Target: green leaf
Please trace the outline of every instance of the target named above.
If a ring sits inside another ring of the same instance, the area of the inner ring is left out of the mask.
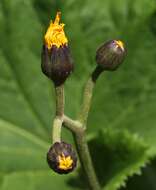
[[[39,170],[43,169],[47,169],[47,164],[46,166],[45,160],[43,163],[43,159],[45,159],[45,152],[47,151],[47,147],[49,147],[49,144],[44,141],[43,141],[38,137],[24,130],[19,127],[4,121],[0,120],[0,129],[1,133],[0,150],[1,154],[0,161],[2,163],[4,163],[0,165],[0,171],[2,172],[21,171],[25,171],[35,169],[39,169]],[[29,163],[30,159],[32,161]]]
[[[67,176],[63,176],[59,177],[53,174],[53,175],[48,171],[44,171],[40,170],[42,171],[23,172],[10,174],[5,176],[3,184],[1,189],[3,190],[14,189],[33,190],[41,190],[45,189],[48,190],[61,188],[59,189],[67,189],[72,190],[73,188],[70,188],[66,182],[68,177]],[[78,188],[76,188],[74,189],[78,190]]]
[[[46,153],[50,145],[51,139],[51,121],[55,111],[54,95],[51,83],[41,72],[40,65],[40,53],[42,45],[43,34],[50,20],[55,14],[58,9],[62,11],[63,16],[63,20],[66,24],[65,28],[69,41],[75,62],[75,71],[73,75],[66,84],[66,113],[72,117],[76,117],[80,107],[81,95],[83,85],[89,74],[95,66],[95,52],[98,46],[106,40],[114,38],[120,38],[125,41],[128,51],[128,56],[122,68],[117,72],[104,74],[97,83],[95,90],[91,112],[89,116],[88,129],[89,133],[94,136],[101,127],[109,128],[110,134],[103,132],[105,139],[100,135],[95,144],[100,143],[106,148],[111,158],[105,157],[107,162],[100,166],[104,170],[108,163],[109,178],[102,180],[107,189],[111,190],[119,187],[128,176],[133,174],[139,170],[139,168],[145,164],[151,155],[154,157],[156,153],[155,128],[155,89],[156,29],[155,24],[156,18],[155,14],[156,8],[154,0],[138,0],[134,1],[130,0],[99,0],[91,2],[88,0],[81,0],[77,1],[73,0],[64,1],[58,0],[51,1],[33,0],[0,0],[0,7],[0,115],[0,183],[2,190],[13,189],[27,189],[32,190],[39,189],[76,189],[69,181],[72,179],[72,175],[62,176],[56,175],[49,170],[46,161]],[[122,149],[118,151],[118,142],[119,136],[113,133],[114,128],[120,131],[129,130],[126,134],[121,133],[124,142],[121,143]],[[134,139],[133,133],[135,133],[143,138],[144,143]],[[72,143],[69,133],[63,133],[64,139]],[[121,154],[118,158],[118,162],[115,162],[114,151]],[[123,162],[125,151],[128,151],[129,157]],[[144,149],[144,144],[148,144],[148,148]],[[96,153],[92,150],[93,158]],[[136,149],[133,145],[136,141]],[[102,171],[98,167],[97,172]],[[113,164],[109,163],[112,158]]]
[[[147,165],[146,168],[143,169],[142,174],[143,175],[138,175],[136,176],[135,174],[135,177],[131,177],[128,182],[125,188],[121,188],[121,190],[135,190],[139,189],[144,190],[150,189],[151,190],[155,190],[156,188],[155,180],[156,172],[156,162],[155,160],[151,162],[150,165]]]
[[[89,147],[97,175],[100,181],[100,183],[104,190],[115,190],[120,188],[118,187],[124,186],[129,176],[133,176],[135,174],[141,174],[141,168],[146,166],[145,165],[149,162],[147,153],[148,149],[147,145],[136,135],[130,135],[129,132],[125,131],[120,132],[116,130],[115,132],[110,129],[104,129],[106,130],[101,130],[97,136],[93,137],[89,140]],[[87,189],[86,184],[78,184],[77,180],[78,181],[82,180],[83,171],[80,171],[79,178],[75,178],[71,180],[75,183],[75,187],[79,186],[82,189]]]

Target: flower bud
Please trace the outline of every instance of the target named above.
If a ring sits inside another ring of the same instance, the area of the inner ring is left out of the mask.
[[[47,161],[49,165],[49,167],[55,171],[56,172],[60,174],[66,174],[72,172],[74,168],[75,168],[77,163],[77,159],[75,151],[73,150],[71,145],[64,142],[55,142],[50,148],[47,154]]]
[[[42,61],[41,65],[42,71],[45,75],[53,81],[56,86],[60,85],[65,82],[65,81],[72,71],[73,69],[73,65],[69,47],[68,46],[68,41],[65,35],[64,30],[64,24],[60,23],[62,24],[59,23],[60,19],[60,12],[57,13],[57,14],[54,22],[51,21],[50,25],[45,35],[44,40],[44,44],[42,50]]]
[[[105,43],[97,50],[96,55],[96,60],[98,65],[104,70],[108,70],[112,71],[116,70],[123,61],[125,57],[126,52],[124,46],[123,42],[119,40],[111,40]]]

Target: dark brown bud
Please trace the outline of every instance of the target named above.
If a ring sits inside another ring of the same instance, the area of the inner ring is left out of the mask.
[[[105,43],[97,50],[96,55],[96,60],[98,65],[104,70],[108,70],[112,71],[116,70],[123,61],[125,57],[126,53],[123,42],[122,42],[119,40],[111,40]]]
[[[74,168],[75,168],[77,163],[77,159],[75,151],[73,150],[71,145],[64,142],[57,142],[52,145],[47,154],[47,161],[49,165],[49,167],[55,171],[56,172],[60,174],[66,174],[72,172]]]
[[[73,69],[72,59],[70,53],[69,47],[67,45],[63,45],[59,47],[53,45],[50,50],[46,45],[44,45],[42,51],[42,61],[41,65],[42,71],[45,75],[53,81],[56,86],[60,85],[65,82],[65,81],[72,71]]]

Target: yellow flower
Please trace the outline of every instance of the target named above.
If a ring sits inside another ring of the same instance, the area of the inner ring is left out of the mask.
[[[118,47],[120,47],[123,51],[124,49],[124,43],[120,40],[115,40],[116,43]]]
[[[63,155],[59,156],[59,168],[63,170],[67,170],[72,168],[73,161],[70,156],[65,157],[63,153],[61,154]]]
[[[47,160],[49,167],[55,171],[56,172],[60,174],[67,174],[73,171],[75,168],[77,164],[77,157],[75,152],[70,144],[63,142],[55,142],[50,148],[47,154]]]
[[[61,46],[65,45],[69,42],[68,41],[66,37],[64,32],[64,28],[65,24],[61,23],[59,23],[60,21],[61,16],[61,12],[57,12],[55,20],[50,22],[50,24],[44,37],[44,41],[46,46],[47,46],[48,50],[49,48],[50,50],[53,45],[57,47],[58,49]]]

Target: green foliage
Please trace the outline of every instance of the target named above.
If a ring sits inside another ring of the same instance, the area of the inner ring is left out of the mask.
[[[97,175],[104,190],[113,190],[117,189],[121,186],[125,186],[125,180],[127,180],[127,177],[135,174],[139,174],[141,172],[140,169],[142,167],[147,163],[148,159],[146,152],[148,148],[139,138],[137,135],[130,135],[127,131],[121,132],[117,131],[113,131],[110,129],[103,129],[105,130],[100,130],[98,134],[94,138],[90,139],[89,144],[89,146],[94,165]],[[79,185],[76,183],[77,179],[76,177],[75,181],[74,178],[70,180],[75,182],[75,188]],[[83,172],[81,171],[80,170],[79,179],[82,180],[82,178]],[[83,184],[80,185],[81,189],[87,189],[87,187]]]
[[[94,135],[96,140],[91,139],[90,143],[90,148],[94,162],[99,163],[96,167],[97,172],[101,180],[101,184],[105,186],[104,190],[114,190],[124,183],[123,181],[134,174],[140,171],[140,167],[145,165],[151,156],[155,158],[156,152],[156,142],[155,138],[156,134],[155,123],[156,107],[155,84],[156,80],[155,76],[156,44],[156,7],[154,0],[98,0],[94,1],[86,0],[51,1],[33,0],[0,0],[0,7],[0,120],[0,189],[4,190],[13,189],[35,190],[50,189],[82,189],[82,184],[75,186],[74,180],[81,180],[75,177],[75,173],[64,176],[60,176],[53,173],[48,167],[46,163],[46,153],[50,145],[51,139],[51,122],[55,107],[54,96],[51,83],[45,78],[41,72],[40,65],[40,54],[43,35],[50,18],[55,15],[57,9],[61,9],[63,16],[63,20],[66,24],[65,30],[69,38],[70,44],[75,62],[75,71],[72,77],[66,82],[66,113],[75,118],[80,107],[81,95],[83,85],[89,74],[95,66],[94,58],[97,47],[106,40],[114,38],[121,39],[126,43],[128,54],[126,61],[120,69],[116,72],[103,74],[97,84],[95,90],[91,112],[89,116],[88,129],[89,135]],[[65,132],[64,136],[66,140],[72,142],[69,134]],[[100,148],[100,155],[96,153],[97,147]],[[102,132],[98,136],[98,131],[102,129]]]

